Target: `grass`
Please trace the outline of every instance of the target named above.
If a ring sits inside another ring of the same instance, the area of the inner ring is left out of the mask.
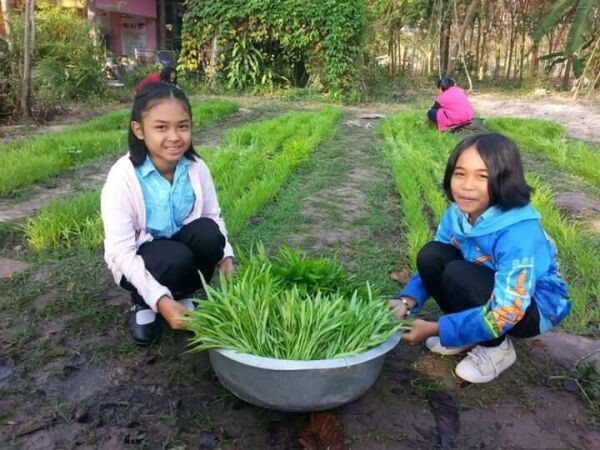
[[[404,241],[400,227],[400,213],[390,177],[390,170],[375,142],[372,132],[345,125],[341,125],[334,137],[321,145],[292,177],[285,190],[257,216],[253,220],[253,226],[245,228],[234,241],[242,248],[248,248],[261,240],[268,249],[274,251],[282,245],[301,245],[302,249],[314,255],[325,254],[337,254],[345,265],[360,279],[368,280],[386,295],[394,295],[399,288],[388,278],[388,272],[398,267],[398,254],[403,252]],[[341,186],[362,192],[366,195],[365,213],[349,222],[343,214],[358,206],[338,201],[325,201],[335,194],[335,189]],[[344,233],[347,229],[351,239],[339,245],[324,245],[322,232]],[[369,172],[348,185],[348,174],[358,167],[368,168]],[[306,205],[319,211],[318,217],[312,217]],[[365,147],[366,151],[354,152],[356,147]],[[365,234],[356,232],[365,229]],[[295,237],[303,237],[300,242]]]
[[[84,252],[57,261],[37,260],[26,274],[0,281],[0,346],[16,359],[18,380],[10,379],[0,392],[10,414],[9,419],[17,421],[22,417],[41,421],[49,411],[40,407],[37,389],[44,388],[45,377],[63,377],[64,358],[79,352],[90,365],[109,367],[112,383],[90,398],[91,403],[115,399],[131,405],[122,384],[143,374],[146,380],[133,390],[137,406],[151,412],[143,420],[177,420],[176,426],[182,429],[177,438],[165,437],[161,444],[173,446],[198,445],[186,430],[220,433],[223,429],[242,434],[235,444],[252,448],[260,448],[272,422],[286,421],[287,415],[247,406],[218,386],[209,368],[206,355],[182,354],[184,335],[166,331],[160,345],[143,351],[131,344],[123,325],[126,300],[115,297],[117,291],[97,249],[91,255]],[[316,251],[326,253],[334,249],[319,247],[323,240],[318,232],[340,225],[332,219],[337,213],[325,218],[306,216],[306,201],[319,192],[331,192],[348,180],[348,173],[356,167],[370,167],[375,175],[370,180],[354,185],[368,196],[368,216],[345,224],[352,229],[360,225],[371,231],[364,237],[349,240],[343,249],[346,261],[355,262],[357,278],[367,279],[391,292],[397,288],[387,279],[387,269],[396,265],[405,243],[400,227],[402,219],[393,185],[390,165],[376,148],[372,134],[343,125],[335,137],[321,144],[291,176],[287,184],[240,233],[234,243],[246,248],[258,240],[266,241],[271,249],[276,249],[290,236],[307,238],[301,243],[308,248],[316,242]],[[482,399],[484,408],[497,408],[527,400],[547,388],[547,375],[556,373],[553,368],[540,368],[529,376],[527,371],[537,360],[521,346],[518,363],[498,380],[485,386],[458,387],[451,392],[458,397],[460,410],[479,407],[475,400]],[[382,405],[393,413],[407,408],[426,413],[428,405],[412,397],[408,381],[399,373],[410,363],[405,348],[385,364],[383,378],[364,401],[382,403],[379,389],[386,388],[388,397],[397,399],[391,406]],[[107,401],[107,413],[91,414],[91,428],[81,421],[84,430],[75,437],[93,447],[111,437],[97,432],[93,425],[98,421],[122,420],[126,406],[114,406]],[[383,433],[363,432],[364,426],[345,416],[348,437],[366,441],[400,440],[404,437],[383,427]],[[68,327],[50,335],[50,348],[67,348],[67,355],[60,357],[61,352],[48,358],[44,334],[61,320]],[[412,385],[422,395],[436,388],[435,381],[416,380]],[[170,390],[176,394],[173,402],[156,403],[157,395]],[[353,147],[363,147],[366,160],[356,162]],[[13,228],[3,230],[0,225],[0,241],[14,234]],[[433,224],[433,209],[426,205],[426,219]],[[57,398],[58,393],[45,389],[47,401]],[[46,297],[46,306],[39,310],[39,297]],[[370,146],[356,144],[361,137],[369,142]],[[14,445],[23,444],[26,436],[15,440]],[[82,402],[68,403],[75,410]],[[393,384],[385,383],[385,377],[392,377]],[[155,444],[152,438],[141,447]],[[329,213],[318,207],[316,214]],[[18,336],[12,334],[26,324]],[[89,319],[77,321],[78,314]],[[576,415],[579,424],[585,416]],[[419,349],[409,354],[422,355]],[[337,205],[341,210],[349,205]],[[132,422],[134,433],[138,426]]]
[[[274,197],[295,170],[318,144],[331,135],[340,115],[339,109],[327,107],[316,113],[290,113],[274,119],[232,130],[228,133],[224,146],[211,150],[205,149],[202,153],[210,167],[217,189],[219,199],[230,235],[235,236],[245,227],[249,219]],[[104,238],[99,210],[100,190],[81,193],[75,197],[56,200],[44,207],[36,217],[28,221],[25,227],[25,234],[30,248],[39,253],[69,254],[76,251],[98,248]]]
[[[36,217],[28,220],[25,226],[25,234],[30,248],[39,253],[60,250],[68,252],[75,250],[91,250],[100,246],[103,239],[103,232],[100,214],[100,190],[95,190],[83,193],[71,198],[57,199],[45,206]]]
[[[287,181],[293,172],[321,142],[330,137],[341,114],[340,108],[324,107],[317,112],[299,112],[289,113],[274,119],[232,130],[226,136],[224,145],[216,151],[205,150],[202,154],[211,170],[229,233],[235,238],[246,225],[248,220],[270,201]]]
[[[22,140],[0,146],[0,195],[10,195],[18,189],[55,176],[71,168],[100,158],[112,154],[123,152],[126,147],[126,131],[128,127],[129,111],[118,111],[95,119],[83,125],[71,126],[63,131]],[[238,107],[235,103],[217,100],[212,100],[199,104],[194,104],[192,108],[195,126],[199,127],[211,121],[227,116],[236,111]]]
[[[439,133],[428,126],[423,125],[422,115],[415,113],[403,113],[385,121],[380,129],[385,141],[384,148],[393,171],[395,184],[399,194],[403,216],[403,228],[408,244],[407,265],[411,270],[415,270],[416,256],[421,247],[433,237],[432,230],[439,222],[447,206],[447,202],[440,189],[440,182],[443,172],[445,159],[449,151],[455,144],[455,140],[451,135]]]
[[[600,321],[600,276],[600,252],[597,244],[581,228],[577,222],[569,222],[553,204],[553,194],[550,188],[543,185],[538,178],[531,176],[527,180],[535,189],[532,202],[542,216],[542,225],[557,245],[562,272],[569,283],[570,294],[573,300],[572,310],[565,323],[570,328],[579,332],[584,332],[595,327]]]
[[[493,118],[486,121],[486,127],[493,131],[504,134],[515,140],[522,149],[534,152],[543,156],[561,169],[565,169],[581,177],[595,186],[600,188],[600,153],[599,149],[580,141],[564,138],[564,127],[556,123],[537,119],[507,118]]]

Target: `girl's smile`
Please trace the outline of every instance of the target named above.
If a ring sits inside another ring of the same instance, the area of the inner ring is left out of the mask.
[[[489,208],[491,200],[489,192],[488,173],[487,167],[474,146],[465,149],[460,155],[453,171],[450,184],[452,195],[456,204],[462,212],[468,214],[471,225]]]

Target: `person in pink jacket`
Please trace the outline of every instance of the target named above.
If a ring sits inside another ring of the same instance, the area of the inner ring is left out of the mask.
[[[138,345],[149,345],[159,338],[162,331],[160,316],[174,329],[185,328],[185,322],[180,319],[196,306],[189,297],[198,297],[202,287],[200,274],[208,283],[217,268],[227,276],[234,272],[233,254],[209,169],[194,150],[191,139],[192,111],[189,101],[181,89],[169,83],[146,84],[135,98],[128,135],[129,153],[117,161],[110,170],[101,193],[101,213],[104,229],[104,256],[117,284],[130,291],[133,305],[128,322],[129,332]]]
[[[469,101],[465,92],[455,85],[454,79],[450,77],[437,80],[437,86],[440,92],[436,98],[433,107],[427,111],[428,119],[432,122],[437,125],[438,130],[442,131],[468,124],[473,121],[475,114],[472,106]]]

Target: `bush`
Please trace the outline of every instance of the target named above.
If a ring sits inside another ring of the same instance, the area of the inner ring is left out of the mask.
[[[35,45],[32,56],[33,68],[33,113],[40,118],[48,118],[55,109],[60,109],[62,101],[71,100],[84,100],[102,95],[107,90],[102,69],[104,53],[96,36],[93,24],[70,10],[47,4],[42,4],[36,7],[35,18],[36,25],[35,34]],[[18,106],[21,75],[20,70],[23,46],[23,20],[18,11],[14,10],[11,19],[11,29],[14,46],[13,51],[9,53],[4,42],[0,42],[0,96],[3,100],[1,113],[9,113]]]
[[[279,87],[284,86],[309,87],[326,92],[333,98],[346,98],[357,86],[358,72],[356,66],[366,21],[365,3],[358,0],[325,0],[321,2],[299,2],[295,0],[251,2],[243,0],[233,0],[225,2],[206,2],[190,0],[184,17],[182,51],[179,62],[186,70],[200,74],[212,83],[222,84],[235,89],[246,89],[258,86]],[[210,66],[210,55],[214,48],[218,54],[216,65]]]

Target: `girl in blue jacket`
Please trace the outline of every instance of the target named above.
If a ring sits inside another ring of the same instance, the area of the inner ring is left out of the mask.
[[[409,345],[426,341],[426,346],[435,353],[449,355],[471,350],[457,366],[456,374],[470,383],[484,383],[495,379],[516,361],[516,353],[507,335],[523,338],[535,336],[554,327],[568,315],[571,305],[566,284],[560,274],[555,246],[540,224],[540,215],[530,204],[531,189],[525,181],[520,154],[514,142],[498,133],[466,137],[453,151],[446,166],[443,187],[452,204],[444,214],[434,240],[423,247],[417,257],[417,271],[405,287],[390,304],[400,318],[419,311],[430,295],[435,299],[443,313],[437,322],[414,319],[411,331],[402,336]]]

